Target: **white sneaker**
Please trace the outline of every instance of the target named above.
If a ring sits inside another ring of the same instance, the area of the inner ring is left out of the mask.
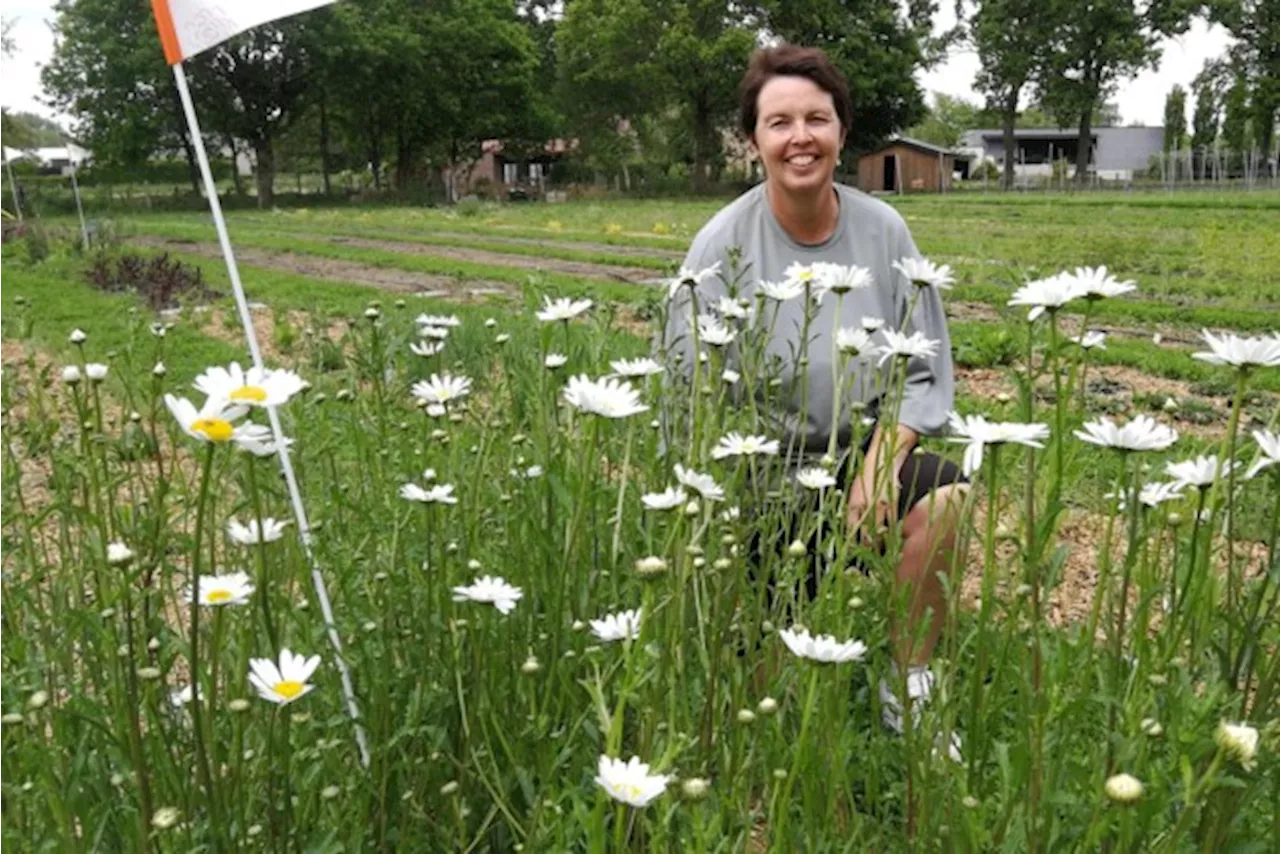
[[[914,725],[919,726],[921,714],[930,697],[935,677],[929,668],[922,666],[908,668],[907,679],[907,693],[912,710]],[[882,721],[885,727],[899,735],[904,733],[904,711],[898,696],[885,680],[881,679],[879,685],[879,693]],[[947,752],[951,760],[963,765],[962,742],[958,733],[952,730]],[[934,755],[938,754],[938,746],[935,746]],[[939,741],[943,739],[943,734],[939,732]]]

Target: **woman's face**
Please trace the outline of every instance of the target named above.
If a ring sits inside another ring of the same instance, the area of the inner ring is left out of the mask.
[[[806,194],[823,190],[831,184],[845,134],[837,115],[831,94],[806,77],[792,76],[776,76],[767,81],[760,91],[757,101],[757,121],[752,140],[753,147],[760,157],[770,183],[784,192]]]

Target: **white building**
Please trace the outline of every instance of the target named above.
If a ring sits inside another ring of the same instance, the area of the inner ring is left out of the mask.
[[[1101,127],[1091,131],[1090,171],[1102,180],[1128,181],[1146,172],[1152,157],[1163,153],[1163,127]],[[1053,164],[1058,161],[1067,160],[1067,175],[1074,175],[1079,133],[1074,129],[1016,129],[1015,176],[1022,178],[1044,177],[1053,175]],[[968,131],[962,137],[960,150],[982,161],[989,160],[1002,167],[1004,156],[1003,131],[997,128]]]

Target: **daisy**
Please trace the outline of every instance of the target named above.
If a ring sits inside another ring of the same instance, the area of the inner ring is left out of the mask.
[[[805,488],[818,491],[835,486],[838,480],[825,469],[820,467],[810,467],[800,470],[796,475],[796,481]]]
[[[637,808],[642,808],[664,793],[671,776],[650,774],[650,766],[634,756],[628,762],[602,755],[599,757],[598,773],[594,781],[613,799]]]
[[[236,444],[238,449],[252,454],[260,458],[272,456],[279,451],[282,446],[286,450],[294,444],[292,438],[282,437],[277,441],[267,429],[265,434],[248,435],[237,439]]]
[[[1106,350],[1105,344],[1106,334],[1099,331],[1087,331],[1082,335],[1070,337],[1070,340],[1085,350],[1099,349]]]
[[[412,394],[422,402],[444,405],[465,396],[471,392],[472,380],[467,377],[456,377],[450,374],[433,374],[429,379],[415,383],[411,389]]]
[[[458,503],[458,499],[453,493],[455,487],[451,484],[444,484],[425,489],[414,484],[403,484],[400,490],[400,496],[405,499],[425,503],[436,503],[453,505]]]
[[[644,357],[631,360],[615,360],[610,362],[610,366],[616,375],[624,377],[640,377],[653,375],[663,372],[664,367],[651,358]]]
[[[456,315],[444,316],[429,315],[424,313],[419,315],[414,321],[421,326],[444,328],[450,328],[459,326],[462,322]]]
[[[683,505],[688,499],[687,492],[677,487],[670,487],[662,492],[656,493],[646,493],[641,496],[642,503],[647,510],[669,510]]]
[[[307,682],[320,663],[320,657],[316,655],[306,659],[301,655],[295,655],[286,648],[281,650],[278,664],[270,659],[251,658],[249,679],[262,698],[283,705],[293,702],[311,691],[315,687]]]
[[[1216,336],[1207,330],[1202,330],[1202,336],[1211,349],[1211,352],[1200,352],[1192,354],[1193,358],[1217,365],[1227,365],[1246,370],[1256,367],[1280,367],[1280,333],[1273,333],[1269,336],[1242,338],[1232,333]]]
[[[1193,459],[1176,463],[1166,463],[1165,472],[1180,486],[1193,486],[1203,490],[1210,487],[1219,476],[1227,473],[1227,465],[1220,464],[1216,455],[1202,455]],[[1230,468],[1238,468],[1241,464],[1237,461],[1232,461]]]
[[[246,415],[246,406],[230,406],[223,400],[211,397],[206,400],[201,410],[197,411],[189,400],[166,393],[164,400],[167,406],[184,431],[191,437],[203,442],[224,443],[249,439],[261,442],[270,437],[270,429],[263,426],[249,423],[238,425],[231,423]]]
[[[1259,446],[1259,456],[1252,464],[1245,475],[1246,479],[1252,478],[1262,470],[1272,465],[1280,464],[1280,434],[1262,430],[1255,430],[1252,435]]]
[[[106,550],[106,561],[108,565],[115,566],[123,566],[128,564],[133,560],[135,553],[123,542],[116,541],[108,544]]]
[[[841,328],[836,331],[836,345],[839,350],[847,355],[854,356],[871,352],[874,348],[870,333],[864,329]]]
[[[584,299],[575,301],[568,298],[561,298],[554,301],[544,296],[544,307],[536,313],[536,317],[544,322],[567,321],[583,313],[592,307],[593,301],[589,299]]]
[[[603,642],[614,642],[620,640],[633,640],[639,637],[642,618],[642,609],[633,609],[606,615],[600,619],[589,620],[591,630],[597,639]]]
[[[779,302],[783,302],[800,296],[804,291],[804,286],[800,283],[788,279],[780,282],[761,281],[758,285],[758,291],[767,298]]]
[[[1075,278],[1068,275],[1060,274],[1049,278],[1032,281],[1017,289],[1007,304],[1011,306],[1031,306],[1027,319],[1030,323],[1046,311],[1055,312],[1068,302],[1084,295],[1083,285]]]
[[[681,484],[700,493],[704,499],[712,501],[722,501],[725,497],[725,492],[723,487],[715,483],[711,475],[697,472],[683,467],[679,462],[674,465],[674,472],[677,479]]]
[[[68,339],[69,343],[76,345],[83,344],[87,339],[87,335],[83,330],[76,328],[69,334]]]
[[[820,270],[811,265],[805,265],[798,262],[793,262],[784,271],[784,281],[792,287],[798,287],[801,291],[812,294],[814,290],[820,287],[821,279]]]
[[[933,287],[937,289],[950,289],[954,282],[954,278],[950,266],[945,264],[940,266],[924,258],[907,257],[893,263],[892,268],[902,273],[910,282],[918,287]]]
[[[1155,482],[1144,484],[1140,489],[1138,499],[1140,505],[1150,508],[1154,508],[1164,502],[1183,498],[1182,490],[1186,485],[1173,480],[1173,482]],[[1121,499],[1118,506],[1121,511],[1126,510],[1126,503],[1123,495],[1117,496],[1117,492],[1104,493],[1103,498],[1108,500],[1117,498]]]
[[[736,299],[729,296],[723,296],[716,305],[715,309],[723,318],[730,319],[748,319],[748,308]]]
[[[881,351],[880,366],[891,357],[897,356],[903,358],[924,357],[934,357],[938,354],[939,340],[929,339],[921,332],[914,332],[909,336],[890,329],[883,329],[882,333],[886,341],[886,345]]]
[[[768,440],[763,436],[758,435],[746,436],[736,432],[731,432],[720,439],[718,445],[711,452],[711,456],[717,460],[732,456],[774,455],[778,453],[780,445],[779,440]]]
[[[454,602],[467,601],[492,604],[502,614],[509,614],[523,595],[522,590],[507,583],[503,578],[486,575],[476,579],[470,586],[459,586],[452,588]]]
[[[434,342],[423,341],[409,344],[409,349],[415,354],[422,357],[430,357],[438,354],[444,349],[445,345],[443,342]]]
[[[710,315],[698,315],[697,322],[699,340],[713,346],[726,346],[736,338],[736,332],[724,324],[720,319]]]
[[[181,708],[187,705],[197,696],[202,696],[197,688],[193,689],[192,685],[188,684],[181,688],[170,693],[169,697],[170,703],[174,708]]]
[[[682,287],[687,287],[695,289],[708,279],[718,274],[722,264],[718,261],[712,265],[697,271],[682,266],[677,275],[667,282],[667,296],[669,300],[674,298]]]
[[[1158,423],[1149,415],[1139,415],[1122,427],[1118,427],[1108,418],[1104,417],[1083,424],[1081,430],[1073,431],[1076,437],[1088,443],[1117,449],[1123,451],[1138,451],[1165,450],[1177,440],[1178,434],[1173,428]]]
[[[823,663],[840,663],[860,660],[865,654],[868,648],[860,641],[854,640],[839,642],[832,636],[828,635],[811,636],[807,628],[797,632],[791,629],[783,629],[779,633],[789,650],[796,656]]]
[[[450,333],[448,328],[432,326],[425,326],[419,328],[418,332],[419,336],[425,339],[430,339],[438,341],[443,341],[447,339]]]
[[[108,366],[100,363],[89,363],[85,365],[85,375],[90,381],[100,382],[105,379],[108,373]]]
[[[594,381],[585,375],[580,375],[570,379],[562,394],[566,402],[584,412],[614,419],[623,418],[646,411],[650,408],[639,402],[639,393],[626,382],[613,378],[607,377]]]
[[[992,422],[981,416],[962,416],[954,412],[949,417],[951,436],[948,441],[967,443],[961,466],[965,475],[971,475],[980,470],[985,447],[1006,444],[1018,444],[1033,448],[1044,448],[1043,441],[1049,437],[1049,427],[1042,423]]]
[[[246,604],[255,587],[246,573],[238,572],[224,575],[198,576],[196,597],[200,604],[209,606],[238,605]],[[186,598],[190,598],[189,588]]]
[[[741,374],[734,370],[726,368],[722,373],[722,378],[724,382],[730,385],[736,384],[741,378]]]
[[[1081,295],[1090,300],[1099,300],[1105,298],[1119,296],[1136,290],[1136,285],[1132,280],[1122,282],[1108,272],[1106,265],[1095,268],[1089,267],[1079,267],[1075,269],[1073,277],[1082,291]]]
[[[82,380],[82,375],[78,366],[70,365],[63,368],[61,372],[61,378],[64,383],[74,385]]]
[[[818,285],[813,296],[814,300],[819,301],[828,293],[842,295],[852,290],[870,287],[875,282],[869,269],[855,265],[842,265],[834,263],[820,262],[813,265],[818,275]]]
[[[1218,746],[1227,754],[1238,762],[1245,771],[1252,770],[1255,763],[1259,739],[1258,729],[1245,724],[1232,724],[1222,721],[1216,733],[1215,739]]]
[[[558,353],[548,353],[544,359],[544,367],[550,370],[554,370],[563,366],[567,363],[568,359],[566,355]]]
[[[873,333],[883,328],[885,324],[884,319],[872,316],[864,316],[861,321],[862,328],[869,333]]]
[[[294,395],[302,390],[302,378],[295,373],[287,370],[270,370],[251,366],[248,371],[244,371],[238,363],[232,362],[228,369],[218,366],[209,368],[194,380],[194,387],[208,396],[244,406],[279,406],[284,404]]]
[[[227,534],[237,544],[246,546],[261,543],[275,542],[283,536],[284,528],[290,523],[286,521],[278,521],[272,518],[264,518],[260,527],[257,519],[251,519],[247,525],[241,523],[237,520],[231,518],[227,524]]]

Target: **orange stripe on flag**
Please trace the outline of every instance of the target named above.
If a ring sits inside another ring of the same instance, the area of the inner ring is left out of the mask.
[[[168,0],[151,0],[153,11],[166,60],[171,66],[180,63],[183,59],[181,47],[177,36],[169,6]]]

